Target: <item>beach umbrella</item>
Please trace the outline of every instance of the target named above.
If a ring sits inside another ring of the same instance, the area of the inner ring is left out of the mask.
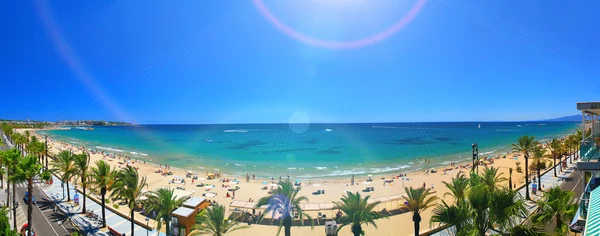
[[[267,181],[263,181],[262,183],[263,185],[267,185],[269,183]]]

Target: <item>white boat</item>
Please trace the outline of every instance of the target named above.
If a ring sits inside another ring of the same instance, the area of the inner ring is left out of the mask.
[[[93,128],[91,127],[83,127],[77,126],[79,127],[75,127],[76,129],[83,130],[93,130]]]
[[[481,128],[481,124],[480,125],[479,123],[478,128]]]

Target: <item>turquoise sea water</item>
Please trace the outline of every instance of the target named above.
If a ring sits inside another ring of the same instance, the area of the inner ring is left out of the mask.
[[[406,172],[446,164],[453,161],[463,161],[470,160],[472,143],[477,142],[480,148],[480,156],[497,155],[510,149],[510,144],[515,142],[520,135],[532,135],[541,140],[561,136],[578,128],[579,122],[493,122],[481,123],[461,122],[443,123],[434,123],[314,124],[245,124],[223,125],[151,125],[112,127],[95,127],[93,131],[77,130],[62,130],[42,131],[56,139],[98,150],[102,150],[160,164],[170,164],[174,167],[202,172],[216,170],[237,175],[254,174],[261,177],[275,177],[289,175],[298,178],[311,178],[315,179],[341,176]],[[426,158],[432,161],[427,164],[417,158]]]

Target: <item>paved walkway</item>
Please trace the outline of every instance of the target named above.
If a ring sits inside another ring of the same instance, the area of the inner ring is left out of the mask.
[[[56,203],[65,214],[69,216],[74,223],[78,225],[80,229],[86,232],[90,235],[106,235],[99,231],[100,223],[81,214],[81,206],[75,207],[66,203],[66,184],[65,187],[65,197],[63,200],[63,189],[61,186],[62,181],[55,176],[53,176],[53,184],[51,185],[40,188],[46,195]],[[115,213],[108,208],[106,208],[106,219],[107,225],[116,230],[127,235],[131,235],[131,224],[129,220]],[[165,234],[154,230],[147,232],[147,230],[137,223],[135,229],[135,235],[143,235],[162,236],[167,235]],[[90,199],[86,199],[86,210],[91,211],[101,217],[101,205],[95,202]],[[69,185],[70,189],[69,189],[72,201],[76,191],[73,185]],[[80,203],[83,203],[82,195],[80,192]]]

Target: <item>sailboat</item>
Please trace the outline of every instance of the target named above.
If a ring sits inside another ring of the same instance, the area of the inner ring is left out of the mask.
[[[478,128],[481,128],[481,124],[480,125],[479,123]]]

